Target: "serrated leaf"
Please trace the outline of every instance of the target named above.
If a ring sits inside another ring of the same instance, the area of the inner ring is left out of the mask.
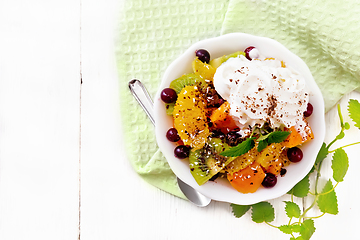
[[[355,124],[355,127],[358,127],[360,130],[360,104],[357,100],[351,99],[349,100],[348,109],[349,115],[351,119],[352,119]]]
[[[268,146],[268,144],[266,140],[263,140],[259,141],[257,148],[257,151],[260,152]]]
[[[253,137],[247,139],[241,143],[234,147],[232,147],[229,149],[220,153],[220,155],[230,157],[237,157],[242,155],[246,153],[250,150],[255,146],[254,138]]]
[[[332,167],[333,171],[333,177],[336,182],[341,182],[343,181],[346,174],[349,166],[349,162],[348,157],[346,153],[343,149],[339,148],[338,150],[337,148],[333,156],[331,169]]]
[[[235,217],[239,218],[243,216],[250,208],[252,206],[247,205],[243,205],[231,204],[230,206],[232,207],[232,211]]]
[[[307,196],[310,189],[309,174],[306,176],[298,183],[288,192],[288,194],[292,194],[297,197],[305,197]]]
[[[328,153],[329,153],[328,148],[327,148],[325,143],[323,143],[320,149],[316,158],[315,165],[319,164],[321,162],[327,157]]]
[[[274,220],[275,216],[274,209],[270,203],[268,202],[262,202],[252,205],[252,220],[257,223],[267,222],[271,222]]]
[[[345,134],[342,130],[336,137],[336,139],[340,140],[341,139],[345,137]]]
[[[299,218],[301,212],[299,207],[296,203],[288,201],[284,201],[286,205],[285,208],[286,213],[289,218],[296,217],[294,218]]]
[[[307,219],[301,224],[302,228],[300,232],[301,236],[304,240],[309,240],[315,231],[317,229],[314,226],[314,221],[311,219]]]
[[[316,168],[314,167],[316,166],[313,166],[309,173],[309,175],[314,172]]]
[[[292,226],[290,225],[282,225],[278,227],[279,230],[286,234],[291,234],[293,233]]]
[[[290,240],[303,240],[305,239],[301,236],[299,236],[295,238],[293,237],[291,237]]]
[[[302,229],[302,226],[300,225],[292,225],[292,229],[294,233],[295,232],[300,233]]]
[[[290,133],[291,132],[285,131],[275,131],[275,132],[268,133],[270,134],[260,136],[257,140],[258,144],[257,149],[258,152],[260,152],[268,146],[269,144],[274,143],[279,143],[283,141],[287,138]]]
[[[301,236],[296,237],[298,238],[293,238],[293,237],[289,239],[292,240],[303,240],[305,239]]]
[[[258,141],[266,140],[266,137],[267,139],[269,135],[270,135],[270,133],[265,135],[261,135],[257,140]]]
[[[267,139],[268,144],[274,143],[278,143],[282,142],[289,136],[291,132],[287,131],[277,131],[270,133]]]
[[[279,227],[277,228],[281,231],[286,234],[291,234],[295,232],[300,233],[302,229],[303,229],[301,225],[295,224],[293,225],[282,225]]]
[[[326,213],[332,214],[336,215],[338,212],[338,208],[337,197],[334,189],[333,191],[333,186],[331,180],[329,179],[327,183],[325,185],[321,192],[322,194],[320,195],[319,196],[317,202],[319,208],[321,212]],[[328,194],[323,194],[325,193],[327,193]]]

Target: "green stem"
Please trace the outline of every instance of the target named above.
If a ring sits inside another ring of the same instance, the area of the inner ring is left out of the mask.
[[[315,206],[318,196],[319,195],[316,195],[314,200],[312,204],[306,209],[305,210],[301,216],[299,218],[299,224],[301,224],[301,220],[302,218],[306,218],[305,216],[308,211]]]
[[[340,104],[337,105],[338,114],[340,119],[341,127],[342,129],[344,126],[343,119],[341,111]]]
[[[250,135],[250,138],[254,135],[255,131],[259,128],[255,126]]]
[[[319,177],[320,179],[320,172],[323,161],[322,161],[318,164],[317,171],[315,186],[315,195],[318,195],[318,190],[317,192]]]
[[[335,138],[332,142],[331,141],[327,147],[328,150],[332,144],[333,145],[338,139],[339,138]]]
[[[341,114],[340,104],[337,105],[337,106],[339,118],[340,118],[341,130],[339,134],[327,147],[328,150],[330,147],[331,146],[338,140],[339,140],[338,136],[342,133],[344,132],[345,126],[343,121],[342,112]]]
[[[316,219],[321,217],[325,215],[325,213],[324,213],[320,215],[315,217],[305,217],[303,218],[310,219]]]
[[[299,224],[301,223],[301,219],[304,218],[305,218],[306,213],[313,207],[315,206],[317,200],[319,195],[318,194],[318,183],[320,176],[320,172],[322,164],[322,160],[318,165],[316,171],[317,169],[317,172],[315,184],[315,198],[311,205],[306,209],[305,209],[303,213],[299,218]]]
[[[278,228],[278,227],[267,222],[265,222],[266,224],[274,228]]]
[[[360,142],[356,142],[354,143],[348,144],[333,150],[329,151],[329,153],[332,153],[336,151],[337,149],[342,148],[348,147],[353,145],[360,144]]]
[[[338,181],[335,186],[330,190],[324,193],[319,193],[318,196],[323,195],[325,195],[333,191],[334,191],[334,190],[337,186],[339,183]]]

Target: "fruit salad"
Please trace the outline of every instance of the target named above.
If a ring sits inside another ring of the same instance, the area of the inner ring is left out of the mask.
[[[167,131],[166,136],[168,140],[175,143],[174,154],[180,161],[189,161],[189,170],[198,184],[202,185],[209,181],[214,181],[218,178],[225,178],[238,191],[242,193],[253,193],[261,187],[270,188],[276,186],[277,178],[286,174],[286,166],[301,161],[303,157],[301,146],[315,137],[306,119],[311,116],[313,110],[303,77],[283,61],[275,58],[265,57],[254,47],[250,46],[244,50],[212,59],[209,52],[204,49],[198,49],[194,54],[192,65],[193,71],[173,80],[167,88],[163,89],[160,95],[167,113],[173,120],[173,127]]]

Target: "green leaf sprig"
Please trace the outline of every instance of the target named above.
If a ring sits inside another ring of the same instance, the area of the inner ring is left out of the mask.
[[[236,146],[229,149],[220,153],[220,155],[228,157],[237,157],[247,153],[249,151],[255,146],[255,141],[259,142],[258,143],[257,149],[259,153],[269,145],[273,143],[279,143],[283,141],[288,137],[291,132],[289,131],[275,131],[264,135],[263,136],[260,132],[260,136],[256,138],[257,137],[252,137],[252,135],[244,141]],[[255,132],[254,130],[253,133]]]
[[[318,153],[315,163],[311,171],[287,193],[291,195],[291,201],[284,201],[286,214],[290,220],[287,223],[279,226],[275,226],[270,223],[275,219],[275,211],[272,205],[268,202],[262,202],[252,205],[241,205],[231,204],[232,209],[234,216],[238,218],[244,215],[251,209],[252,213],[252,220],[257,223],[262,223],[264,222],[270,226],[278,229],[282,232],[290,235],[290,240],[309,240],[315,231],[314,219],[321,217],[327,213],[335,215],[338,214],[338,203],[335,189],[339,182],[343,182],[349,166],[349,160],[344,148],[354,145],[360,144],[360,142],[349,144],[330,151],[330,147],[337,141],[345,137],[345,130],[350,129],[350,124],[343,121],[340,106],[338,105],[338,111],[341,127],[340,133],[336,136],[334,140],[327,145],[323,143],[321,148]],[[332,153],[332,162],[331,167],[333,171],[332,179],[328,179],[324,187],[319,191],[318,186],[321,168],[323,161]],[[353,125],[360,129],[360,103],[356,100],[350,99],[348,106],[349,116],[355,124]],[[298,204],[294,203],[294,197],[304,199],[310,195],[314,196],[312,203],[309,207],[302,211]],[[322,214],[318,216],[307,216],[308,211],[317,205]],[[271,134],[257,138],[259,148],[260,142],[266,140],[269,145],[272,141]],[[314,192],[310,192],[310,175],[315,173],[315,183]],[[337,182],[334,187],[333,181]],[[254,139],[249,141],[254,141]]]

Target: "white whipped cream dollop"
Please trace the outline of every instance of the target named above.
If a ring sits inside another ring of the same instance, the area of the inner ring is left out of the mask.
[[[267,121],[272,128],[283,126],[288,128],[295,125],[298,121],[302,121],[303,117],[303,112],[306,110],[309,99],[309,95],[306,91],[305,80],[301,74],[289,67],[285,67],[284,63],[279,60],[271,58],[254,59],[250,62],[244,55],[237,58],[231,58],[218,67],[214,76],[214,87],[221,97],[228,101],[230,105],[230,114],[240,128],[243,134],[249,133],[254,126],[260,127]]]

